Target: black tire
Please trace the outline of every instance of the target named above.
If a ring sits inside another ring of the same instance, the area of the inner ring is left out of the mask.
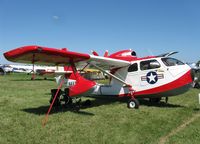
[[[54,102],[53,106],[60,106],[61,104],[60,98],[61,92],[61,90],[59,90],[58,94]],[[55,95],[58,89],[52,89],[51,92],[51,98],[49,102],[50,102],[50,105],[52,103]]]
[[[73,108],[75,112],[78,112],[79,111],[81,106],[80,107],[80,103],[75,103],[77,104],[74,104]]]
[[[71,105],[72,103],[72,98],[66,95],[64,95],[65,106],[66,105]]]
[[[131,109],[135,108],[136,109],[140,108],[139,107],[139,101],[136,99],[130,99],[127,104],[127,107]]]
[[[65,88],[64,90],[64,94],[63,97],[64,95],[65,106],[73,105],[72,104],[72,99],[69,95],[69,88]]]
[[[91,100],[87,100],[81,104],[83,105],[81,106],[88,107],[92,105],[92,104]]]
[[[92,103],[91,100],[86,100],[85,103],[87,106],[91,106]]]

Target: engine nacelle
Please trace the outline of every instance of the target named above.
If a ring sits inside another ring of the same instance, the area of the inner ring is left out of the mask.
[[[126,50],[120,51],[110,55],[109,58],[121,59],[122,60],[132,61],[137,59],[136,52],[132,50],[128,49],[130,50]]]

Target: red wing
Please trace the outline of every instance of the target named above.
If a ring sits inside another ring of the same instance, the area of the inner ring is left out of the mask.
[[[86,54],[79,53],[75,52],[68,51],[65,49],[60,50],[60,49],[51,48],[36,46],[25,46],[23,47],[17,48],[8,52],[4,53],[5,58],[10,61],[14,62],[31,63],[34,61],[34,63],[41,64],[65,65],[69,64],[72,59],[75,62],[77,62],[85,60],[90,59],[90,55]]]

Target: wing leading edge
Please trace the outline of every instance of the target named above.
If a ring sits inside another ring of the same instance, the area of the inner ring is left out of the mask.
[[[39,64],[58,65],[65,65],[69,63],[72,59],[75,62],[77,62],[89,59],[91,57],[87,54],[85,54],[69,51],[68,51],[65,49],[60,49],[50,48],[38,46],[25,46],[23,47],[17,48],[8,52],[4,53],[5,58],[10,61],[14,62],[31,63],[34,61],[34,63]]]
[[[69,51],[65,49],[60,49],[43,47],[39,46],[25,46],[23,47],[17,48],[12,50],[5,53],[4,54],[5,58],[10,61],[14,62],[27,63],[32,63],[44,65],[59,65],[63,66],[67,65],[72,61],[76,63],[79,62],[83,61],[87,63],[94,63],[92,62],[98,63],[109,66],[116,67],[121,67],[130,65],[130,62],[128,61],[110,58],[105,57],[97,56],[81,53]]]

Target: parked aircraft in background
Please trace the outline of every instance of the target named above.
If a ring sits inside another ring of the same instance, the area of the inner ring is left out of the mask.
[[[199,90],[200,86],[200,68],[196,63],[192,63],[188,65],[192,68],[192,69],[194,73],[194,80],[192,84],[193,89],[194,88],[198,88]]]
[[[0,75],[6,75],[4,74],[9,73],[13,71],[13,68],[9,65],[1,65],[0,68]]]

